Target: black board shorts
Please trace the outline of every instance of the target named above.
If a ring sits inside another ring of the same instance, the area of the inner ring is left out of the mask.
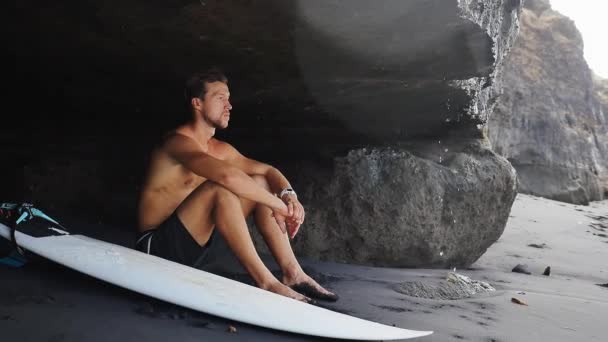
[[[175,212],[157,227],[138,234],[135,246],[135,249],[140,251],[189,266],[193,266],[201,264],[208,254],[216,234],[215,228],[208,242],[202,246],[196,242],[179,218],[176,212]]]

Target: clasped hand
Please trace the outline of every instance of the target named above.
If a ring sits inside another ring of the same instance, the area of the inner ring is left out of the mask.
[[[282,199],[285,204],[286,204],[287,210],[273,210],[273,216],[277,222],[280,228],[284,233],[288,233],[290,239],[293,239],[297,233],[301,225],[304,221],[305,213],[304,209],[300,202],[298,201],[296,196],[290,195],[285,195]]]

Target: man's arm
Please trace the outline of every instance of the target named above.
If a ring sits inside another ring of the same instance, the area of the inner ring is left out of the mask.
[[[276,210],[282,211],[286,214],[288,210],[286,204],[278,198],[274,196],[256,183],[253,179],[235,165],[213,157],[203,152],[199,144],[191,138],[180,134],[175,134],[167,140],[165,145],[167,153],[177,161],[196,174],[221,185],[240,196],[265,205]]]
[[[233,147],[227,143],[223,143],[228,156],[227,161],[229,162],[250,176],[255,175],[261,175],[265,177],[269,185],[272,192],[278,194],[285,188],[292,188],[286,177],[277,169],[270,165],[248,158],[244,156]]]
[[[286,177],[276,168],[267,164],[245,157],[233,147],[230,144],[222,142],[223,146],[228,156],[227,160],[232,164],[244,172],[249,175],[264,175],[273,193],[280,194],[282,190],[292,187]],[[294,237],[304,220],[305,212],[303,207],[295,195],[284,195],[281,199],[287,204],[290,218],[287,223],[290,231],[290,237]]]

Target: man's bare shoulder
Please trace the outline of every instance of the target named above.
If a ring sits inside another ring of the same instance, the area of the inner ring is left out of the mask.
[[[196,155],[206,154],[206,151],[192,138],[177,131],[172,131],[163,135],[162,139],[159,143],[153,150],[150,157],[152,161],[170,160],[172,164],[183,164],[184,160]]]

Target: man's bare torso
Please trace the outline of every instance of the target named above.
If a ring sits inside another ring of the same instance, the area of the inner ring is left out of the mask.
[[[154,228],[168,218],[187,197],[196,188],[206,181],[206,179],[197,175],[185,167],[170,156],[162,145],[152,152],[145,180],[142,186],[140,194],[138,213],[138,230],[143,231]],[[208,142],[206,150],[201,144],[201,151],[214,157],[221,160],[225,160],[225,154],[220,141],[213,138]]]

